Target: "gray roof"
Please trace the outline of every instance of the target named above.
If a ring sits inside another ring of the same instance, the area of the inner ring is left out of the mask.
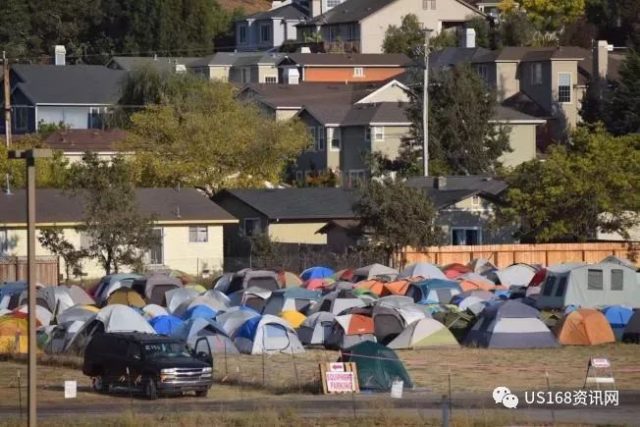
[[[194,189],[150,188],[136,189],[136,198],[142,214],[147,215],[154,215],[158,221],[223,221],[236,220],[230,214]],[[37,189],[36,219],[38,223],[80,222],[83,217],[83,204],[81,195],[73,195],[57,189]],[[0,224],[22,224],[26,222],[25,208],[26,204],[25,191],[20,189],[7,196],[5,192],[0,193]]]
[[[296,3],[291,3],[277,8],[262,12],[259,12],[241,19],[242,20],[250,19],[255,20],[264,20],[278,18],[289,20],[305,20],[309,15],[308,9],[301,5]]]
[[[150,66],[161,72],[168,72],[175,71],[175,65],[179,64],[187,66],[192,62],[201,59],[198,57],[159,57],[155,56],[147,57],[121,56],[115,56],[109,62],[107,66],[111,68],[115,68],[127,71],[132,71],[141,67]]]
[[[443,177],[446,181],[445,187],[440,187],[440,192],[456,190],[457,191],[464,191],[473,192],[477,191],[496,196],[507,189],[507,184],[503,181],[490,176],[480,175],[473,175],[461,176],[449,176]],[[435,181],[442,177],[415,177],[407,179],[407,185],[418,188],[435,189]]]
[[[352,207],[358,196],[357,191],[338,188],[288,188],[286,189],[236,189],[226,190],[215,196],[214,200],[219,201],[229,197],[238,199],[271,219],[289,220],[310,219],[328,220],[333,219],[347,219],[355,217]]]
[[[19,81],[15,87],[35,104],[112,104],[117,102],[120,97],[122,82],[127,72],[120,70],[114,70],[103,66],[93,65],[67,65],[63,66],[47,65],[25,65],[21,64],[12,66],[12,71]]]
[[[435,51],[429,55],[430,69],[437,70],[450,68],[461,63],[491,62],[493,59],[491,50],[479,47],[477,48],[448,47],[441,50]]]
[[[213,66],[235,66],[261,64],[277,64],[284,56],[284,54],[278,53],[235,52],[218,52],[218,53],[192,61],[187,65],[189,68],[193,68]]]
[[[356,66],[379,67],[406,67],[412,65],[413,61],[409,57],[404,54],[368,54],[346,53],[289,53],[283,61],[289,60],[296,64],[304,66],[347,66],[351,67]]]
[[[374,123],[384,123],[403,124],[409,122],[406,111],[408,103],[389,102],[367,104],[366,103],[351,105],[321,104],[306,106],[304,109],[322,124],[339,124],[343,126],[362,126]]]
[[[531,122],[533,123],[544,122],[544,120],[538,117],[533,116],[504,105],[497,105],[494,112],[493,118],[494,120],[510,122]]]
[[[500,104],[504,107],[509,108],[527,115],[530,116],[543,119],[550,118],[550,113],[546,111],[543,107],[522,91],[517,93],[506,99]]]

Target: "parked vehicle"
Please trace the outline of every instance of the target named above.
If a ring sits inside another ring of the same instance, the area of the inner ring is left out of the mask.
[[[174,338],[142,333],[105,333],[94,335],[87,347],[84,355],[83,374],[92,377],[93,388],[100,393],[107,393],[115,386],[123,386],[140,390],[149,399],[155,399],[161,394],[179,394],[192,391],[199,397],[205,397],[213,382],[212,358],[207,341],[203,340],[196,343],[196,351],[190,353],[184,342]]]

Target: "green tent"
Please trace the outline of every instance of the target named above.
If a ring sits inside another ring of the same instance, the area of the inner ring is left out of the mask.
[[[370,341],[364,341],[343,351],[340,362],[355,362],[357,366],[358,379],[361,390],[387,391],[391,389],[393,381],[398,380],[403,380],[405,388],[412,388],[413,384],[403,364],[399,359],[394,351],[378,343]]]

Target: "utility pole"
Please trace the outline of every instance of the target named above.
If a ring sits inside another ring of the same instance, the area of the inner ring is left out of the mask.
[[[4,96],[4,107],[5,129],[5,142],[7,151],[9,151],[11,144],[11,111],[10,88],[10,77],[9,66],[5,51],[3,51],[3,74]],[[9,195],[10,192],[10,176],[8,171],[6,177],[6,190]]]
[[[429,39],[432,31],[425,28],[424,53],[423,89],[423,133],[423,173],[425,177],[429,176],[428,168],[429,164],[428,139],[429,135],[428,126],[428,97],[429,75]]]

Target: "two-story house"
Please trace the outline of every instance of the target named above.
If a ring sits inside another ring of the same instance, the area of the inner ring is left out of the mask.
[[[218,52],[216,54],[198,59],[189,63],[188,68],[189,71],[203,76],[208,79],[240,84],[255,83],[261,83],[274,84],[279,83],[279,70],[277,65],[283,58],[285,54],[266,52]]]
[[[347,0],[324,13],[312,17],[306,21],[298,24],[298,41],[320,38],[328,47],[340,47],[346,51],[362,53],[382,53],[382,46],[386,31],[390,25],[400,26],[403,17],[409,14],[415,14],[424,27],[433,31],[434,35],[446,29],[463,26],[468,21],[473,18],[486,16],[476,8],[462,0]]]
[[[36,132],[41,124],[63,124],[72,129],[99,129],[105,126],[105,114],[108,114],[109,108],[118,102],[121,92],[121,88],[126,72],[96,65],[65,65],[63,61],[57,65],[33,65],[19,64],[11,66],[11,75],[12,131],[17,134]],[[4,121],[1,122],[0,131],[4,131]]]
[[[235,42],[237,51],[265,51],[274,49],[279,47],[288,41],[293,41],[297,40],[297,24],[304,21],[309,16],[309,11],[306,5],[298,1],[289,0],[284,2],[273,2],[273,6],[271,10],[250,15],[235,22]]]

